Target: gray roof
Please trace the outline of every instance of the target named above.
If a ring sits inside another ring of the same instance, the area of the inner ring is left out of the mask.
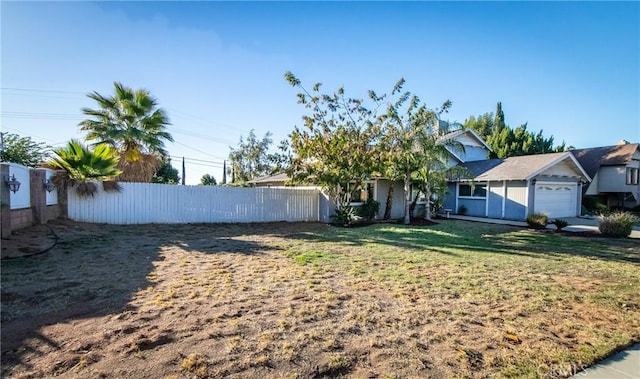
[[[283,173],[279,173],[265,176],[251,180],[247,183],[253,184],[268,183],[282,183],[284,186],[284,183],[290,179],[288,175],[286,173],[282,172]]]
[[[632,144],[628,144],[590,148],[579,149],[570,151],[576,158],[584,168],[588,175],[592,177],[596,174],[600,166],[624,165],[628,164],[639,147],[639,143],[634,143]]]
[[[567,152],[553,153],[511,157],[504,159],[494,159],[482,161],[476,161],[468,162],[462,165],[470,171],[476,181],[492,181],[515,180],[527,180],[532,178],[548,168],[567,159],[569,159],[577,163],[571,154]],[[576,163],[577,170],[582,171],[582,168]],[[582,172],[584,177],[589,180],[591,179]]]

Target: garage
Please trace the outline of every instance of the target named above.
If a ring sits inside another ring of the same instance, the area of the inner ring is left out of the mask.
[[[577,214],[577,201],[578,191],[576,183],[540,182],[535,185],[534,211],[537,213],[546,213],[549,218],[570,217],[575,217]]]

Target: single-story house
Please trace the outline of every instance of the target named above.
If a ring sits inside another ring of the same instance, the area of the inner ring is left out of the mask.
[[[635,207],[640,204],[640,148],[638,143],[630,143],[622,140],[618,145],[572,150],[571,152],[593,180],[589,185],[585,186],[583,190],[585,195],[597,196],[603,200],[607,206]]]
[[[450,166],[462,166],[470,172],[471,178],[452,178],[448,184],[448,192],[443,200],[443,208],[453,212],[482,217],[524,220],[533,212],[547,213],[550,218],[573,217],[580,214],[583,186],[591,181],[591,177],[583,168],[573,154],[569,152],[513,157],[505,159],[487,159],[490,148],[483,139],[470,129],[461,129],[441,136],[441,140],[455,140],[465,148],[448,147]],[[352,206],[358,206],[371,197],[380,203],[378,218],[383,218],[389,188],[393,187],[393,206],[391,210],[391,218],[402,218],[404,213],[403,185],[401,181],[393,181],[383,178],[372,178],[364,183],[364,188],[351,194]],[[284,186],[289,178],[283,173],[254,180],[249,183],[256,186]],[[417,202],[416,214],[423,213],[426,202],[423,197]]]
[[[573,217],[580,214],[581,207],[582,185],[591,181],[590,177],[570,152],[545,154],[466,162],[459,165],[469,170],[473,179],[457,179],[449,181],[447,194],[443,203],[445,209],[450,209],[457,213],[481,217],[523,220],[533,213],[546,213],[550,218]]]

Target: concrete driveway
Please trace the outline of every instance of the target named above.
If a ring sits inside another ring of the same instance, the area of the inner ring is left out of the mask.
[[[569,218],[564,218],[570,225],[562,230],[577,232],[588,231],[598,231],[598,227],[599,223],[596,218],[578,217],[573,217]],[[635,225],[629,238],[640,239],[640,226]],[[555,229],[555,225],[549,225],[548,228]]]

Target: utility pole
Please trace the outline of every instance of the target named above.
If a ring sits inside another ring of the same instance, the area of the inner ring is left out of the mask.
[[[183,155],[182,162],[182,184],[184,187],[185,183],[185,178],[186,174],[185,165],[185,159]]]
[[[223,163],[223,170],[222,183],[223,185],[227,183],[227,179],[226,174],[227,176],[226,169],[226,160],[224,160]]]

